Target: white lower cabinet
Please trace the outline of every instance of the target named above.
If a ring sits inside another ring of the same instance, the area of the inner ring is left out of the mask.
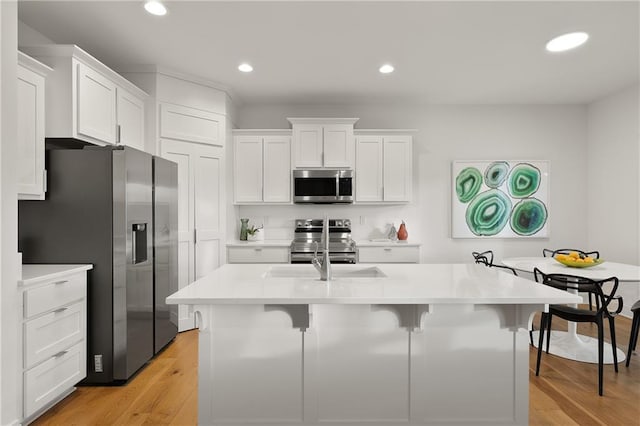
[[[253,305],[235,304],[231,305],[204,305],[199,307],[205,326],[200,330],[199,351],[199,423],[227,425],[237,424],[352,425],[467,425],[484,424],[518,425],[528,423],[528,335],[522,321],[505,324],[505,318],[515,318],[520,309],[511,305],[436,304],[429,305],[393,304],[301,304]]]
[[[290,248],[288,246],[284,247],[266,247],[262,246],[240,247],[235,247],[227,247],[227,257],[228,263],[289,263]]]
[[[23,359],[23,413],[24,423],[30,422],[75,389],[74,386],[86,376],[86,294],[86,270],[91,269],[91,265],[24,265],[23,270],[23,278],[21,282],[23,299],[22,319]]]
[[[409,421],[410,356],[407,350],[410,346],[410,333],[399,320],[398,310],[406,309],[402,306],[382,305],[340,305],[324,304],[310,306],[311,319],[309,328],[304,334],[305,407],[304,411],[306,419],[310,423],[367,424],[395,424]]]
[[[86,377],[86,343],[82,341],[55,355],[33,368],[24,373],[24,413],[27,418],[52,402],[56,402],[71,391],[76,383]]]
[[[358,263],[419,263],[420,259],[420,247],[416,245],[414,246],[401,246],[397,244],[392,246],[366,246],[362,247],[358,246]]]
[[[207,326],[200,329],[199,342],[201,354],[212,348],[211,357],[199,363],[199,381],[204,380],[215,383],[210,394],[206,393],[203,386],[199,386],[199,412],[208,414],[201,415],[199,423],[204,424],[244,425],[255,424],[283,425],[288,423],[299,424],[303,419],[303,334],[293,321],[289,311],[297,312],[296,305],[291,307],[272,305],[228,305],[215,307],[210,318],[216,328]],[[206,312],[203,318],[208,319]]]

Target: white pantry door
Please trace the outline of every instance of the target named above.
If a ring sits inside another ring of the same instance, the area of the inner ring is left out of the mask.
[[[221,194],[221,184],[223,177],[222,155],[223,151],[221,147],[201,145],[194,144],[193,158],[194,162],[194,209],[196,237],[195,246],[195,278],[198,279],[206,275],[219,267],[222,239],[221,213],[222,209]]]
[[[223,172],[222,165],[222,148],[187,142],[162,139],[160,143],[160,152],[161,156],[178,164],[178,236],[179,279],[178,287],[182,288],[216,268],[220,265],[221,223],[221,188]],[[192,309],[185,305],[180,305],[178,331],[186,331],[195,327],[195,319]]]

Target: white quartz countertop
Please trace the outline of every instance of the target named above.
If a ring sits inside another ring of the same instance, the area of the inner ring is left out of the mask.
[[[51,280],[70,274],[93,269],[93,265],[89,264],[22,264],[22,278],[19,282],[19,284],[25,286],[35,284],[42,281]]]
[[[227,247],[242,247],[253,246],[270,247],[268,246],[277,247],[290,247],[292,240],[273,240],[251,241],[232,240],[226,243]],[[409,242],[409,241],[404,242],[378,239],[379,240],[356,240],[356,245],[360,247],[387,247],[391,246],[394,247],[421,246],[421,243],[413,241]]]
[[[166,298],[168,304],[530,304],[575,303],[582,301],[580,297],[498,270],[475,264],[380,264],[332,265],[334,280],[327,282],[319,281],[319,275],[312,265],[268,264],[227,264]]]
[[[356,245],[359,247],[381,247],[379,246],[388,247],[405,247],[412,246],[412,247],[419,246],[422,244],[414,241],[395,241],[379,239],[375,239],[373,240],[356,240]]]
[[[289,247],[291,244],[291,240],[273,240],[251,241],[247,241],[233,240],[226,243],[227,247],[245,247],[249,246],[270,247]]]

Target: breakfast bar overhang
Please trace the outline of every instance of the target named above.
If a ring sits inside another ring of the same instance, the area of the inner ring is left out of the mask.
[[[425,264],[333,265],[333,280],[322,282],[312,265],[227,264],[167,298],[167,303],[193,305],[199,324],[199,423],[210,425],[266,424],[331,425],[528,424],[528,403],[529,325],[534,312],[545,310],[547,304],[578,303],[581,298],[513,275],[474,264]]]

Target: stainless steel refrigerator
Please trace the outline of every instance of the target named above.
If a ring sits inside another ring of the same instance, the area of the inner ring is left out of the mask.
[[[159,157],[153,156],[153,208],[154,230],[153,234],[154,262],[154,353],[159,353],[178,333],[178,305],[166,305],[165,298],[178,290],[178,185],[177,180],[178,172],[176,163]]]
[[[90,263],[94,265],[88,276],[87,333],[87,377],[81,384],[102,384],[124,382],[154,356],[153,161],[150,154],[127,147],[86,147],[82,149],[54,149],[46,151],[46,165],[48,172],[48,187],[46,201],[19,201],[19,248],[23,255],[23,263]]]

